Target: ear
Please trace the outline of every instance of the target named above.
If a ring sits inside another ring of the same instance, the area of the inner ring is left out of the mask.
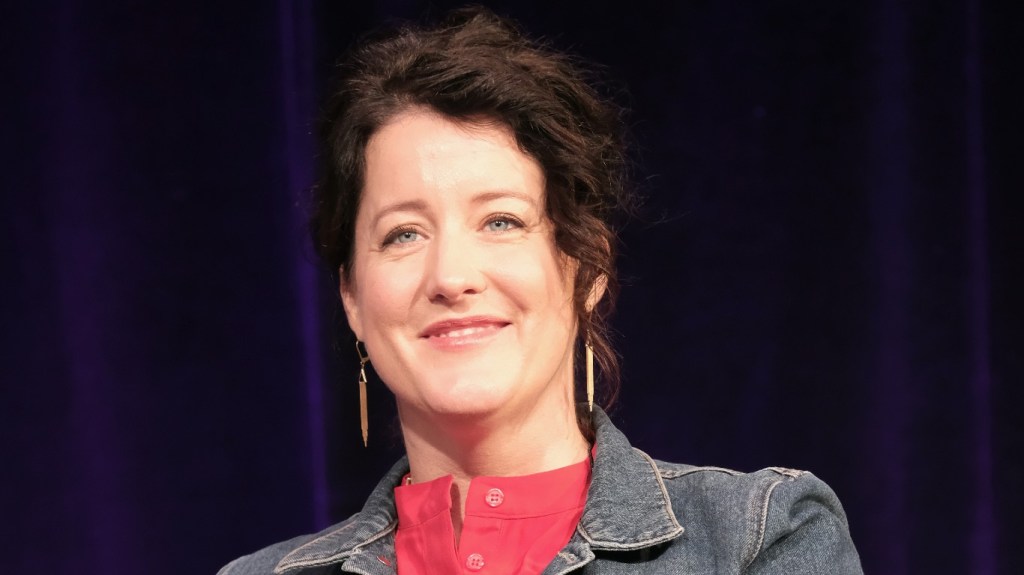
[[[597,278],[592,287],[586,301],[586,308],[587,312],[593,311],[605,294],[607,286],[607,276],[603,274]]]
[[[359,305],[351,283],[346,277],[345,271],[343,268],[339,270],[339,291],[348,324],[358,340],[362,340],[363,327],[362,325]]]

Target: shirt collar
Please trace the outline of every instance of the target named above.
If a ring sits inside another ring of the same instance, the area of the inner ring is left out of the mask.
[[[592,548],[598,550],[634,550],[663,543],[679,536],[684,531],[676,519],[664,484],[653,460],[646,454],[630,446],[625,436],[613,426],[605,413],[596,406],[593,412],[597,445],[590,487],[584,512],[577,530]],[[275,568],[275,573],[283,574],[302,568],[322,566],[343,561],[367,545],[392,534],[398,523],[394,500],[394,489],[409,471],[408,460],[403,457],[378,483],[361,511],[346,521],[329,529],[286,555]]]
[[[502,477],[483,476],[475,477],[471,480],[466,500],[465,516],[512,519],[543,516],[570,510],[577,510],[584,505],[590,476],[591,464],[589,457],[579,463],[556,469],[522,476]],[[450,513],[452,503],[451,494],[452,476],[448,475],[429,481],[396,487],[394,491],[399,522],[399,529],[411,528],[427,521],[440,513]]]

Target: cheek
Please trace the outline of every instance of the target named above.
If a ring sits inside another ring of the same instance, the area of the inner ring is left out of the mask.
[[[418,286],[415,275],[407,270],[384,268],[369,268],[364,270],[363,281],[360,286],[361,296],[360,301],[364,326],[371,332],[386,331],[389,327],[407,325],[409,314]]]
[[[526,309],[556,313],[570,318],[572,305],[572,278],[560,264],[559,258],[548,249],[514,250],[493,259],[502,263],[496,269],[495,274],[505,285],[510,286],[509,291],[517,301],[518,305]]]

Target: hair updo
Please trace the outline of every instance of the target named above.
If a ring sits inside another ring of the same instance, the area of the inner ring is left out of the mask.
[[[355,222],[364,182],[366,144],[374,133],[395,116],[414,107],[425,107],[457,122],[500,122],[510,128],[520,149],[540,163],[546,179],[546,214],[553,224],[555,245],[576,263],[573,302],[580,340],[588,337],[601,373],[601,404],[610,405],[618,394],[618,357],[609,342],[606,323],[619,287],[614,266],[615,238],[612,220],[628,203],[622,110],[600,96],[588,82],[585,70],[570,58],[524,36],[515,25],[480,7],[452,12],[441,24],[430,27],[404,27],[361,43],[339,63],[337,83],[329,95],[322,123],[323,177],[315,189],[311,228],[315,250],[331,271],[336,282],[348,282],[353,254]],[[587,305],[591,292],[603,284],[604,296],[595,306]]]

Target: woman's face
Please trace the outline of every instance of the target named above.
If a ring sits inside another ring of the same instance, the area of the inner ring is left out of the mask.
[[[572,357],[575,332],[570,264],[554,245],[553,228],[545,213],[545,179],[539,163],[518,149],[509,128],[492,124],[458,124],[426,110],[411,110],[396,117],[369,139],[366,154],[365,184],[356,223],[353,266],[341,292],[348,320],[357,337],[364,341],[375,370],[396,396],[403,418],[415,411],[420,415],[489,415],[526,413],[540,402],[562,402],[572,409]]]

